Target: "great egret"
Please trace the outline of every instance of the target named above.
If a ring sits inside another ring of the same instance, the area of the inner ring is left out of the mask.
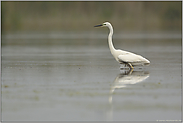
[[[134,66],[138,65],[136,66],[142,65],[142,66],[151,64],[150,63],[150,61],[145,58],[141,56],[130,52],[117,49],[114,48],[112,41],[113,29],[112,25],[108,22],[106,22],[104,23],[99,25],[93,26],[96,27],[108,27],[110,31],[109,35],[108,36],[108,41],[110,50],[112,55],[113,55],[117,62],[121,63],[119,64],[124,64],[128,66],[130,69],[134,69],[133,66]]]

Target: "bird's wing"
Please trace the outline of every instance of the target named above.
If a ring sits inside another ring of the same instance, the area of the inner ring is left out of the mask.
[[[126,53],[128,54],[119,55],[118,57],[119,61],[126,62],[133,62],[131,63],[135,62],[139,62],[146,61],[146,59],[139,55],[138,55],[131,53]]]

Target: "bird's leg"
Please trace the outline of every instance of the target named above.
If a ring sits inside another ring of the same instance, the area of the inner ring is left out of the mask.
[[[131,67],[127,64],[129,63],[124,63],[124,68],[126,69]]]
[[[125,71],[125,75],[131,75],[133,71],[133,69],[129,69],[128,71]]]
[[[130,69],[134,69],[132,65],[130,64],[132,63],[128,63],[128,65]]]
[[[131,75],[132,71],[133,73],[134,67],[132,70],[131,68],[128,74],[129,75]]]
[[[129,69],[131,69],[130,65],[128,63],[125,65],[127,65]]]

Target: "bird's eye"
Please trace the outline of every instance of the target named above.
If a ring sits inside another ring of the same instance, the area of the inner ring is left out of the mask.
[[[102,24],[105,25],[107,24]]]

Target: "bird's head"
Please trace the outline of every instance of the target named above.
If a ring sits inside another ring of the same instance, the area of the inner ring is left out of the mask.
[[[112,25],[108,22],[103,22],[105,23],[94,26],[95,27],[108,27]]]

